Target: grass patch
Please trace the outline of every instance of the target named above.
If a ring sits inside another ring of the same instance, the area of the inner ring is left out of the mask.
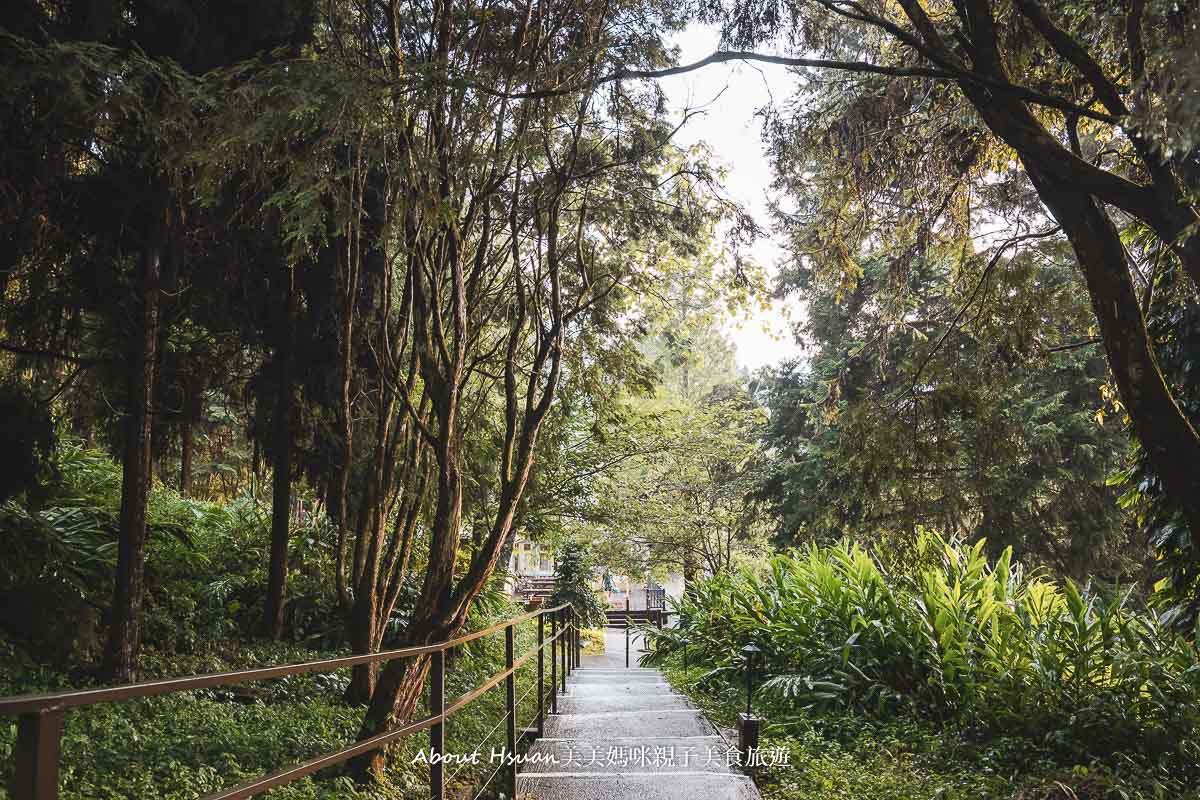
[[[605,629],[601,628],[581,628],[580,636],[583,647],[582,654],[588,656],[603,655],[606,651]]]

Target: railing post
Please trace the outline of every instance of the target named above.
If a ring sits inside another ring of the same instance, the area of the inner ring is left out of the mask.
[[[432,800],[444,800],[444,765],[441,758],[445,751],[445,720],[435,723],[430,729],[430,779]],[[430,708],[432,715],[442,715],[445,710],[445,650],[439,650],[431,655]]]
[[[516,675],[513,669],[515,658],[514,649],[515,625],[511,623],[505,628],[505,653],[506,669],[510,671],[505,681],[506,688],[507,732],[507,741],[508,755],[511,760],[508,773],[509,785],[508,797],[516,798],[517,775],[516,708]]]
[[[43,709],[36,712],[20,714],[18,718],[18,733],[16,746],[15,771],[12,789],[13,800],[56,800],[58,792],[59,755],[64,716],[62,709]]]
[[[628,594],[626,597],[626,616],[625,620],[626,624],[626,668],[630,667],[631,621],[630,612],[631,608],[630,597]]]
[[[561,692],[565,695],[567,691],[568,665],[568,661],[569,637],[564,637],[563,645],[560,649],[560,654],[562,662],[560,673],[561,683]],[[564,632],[569,633],[566,627],[567,623],[566,615],[561,610],[558,615],[562,618],[561,628]]]
[[[558,630],[558,617],[557,612],[552,612],[550,619],[551,623],[551,696],[551,714],[557,714],[558,660],[558,649],[560,643],[557,636]]]
[[[539,738],[544,736],[544,719],[545,715],[544,700],[545,677],[544,672],[544,614],[538,613],[538,631],[537,638],[538,648],[537,671],[537,734]]]
[[[567,658],[567,673],[568,677],[575,669],[574,657],[574,638],[577,632],[575,619],[573,609],[564,609],[564,615],[568,621],[569,626],[568,631],[566,656]]]
[[[574,648],[573,653],[575,660],[575,668],[581,667],[582,643],[582,632],[580,624],[580,614],[574,613],[575,623]]]

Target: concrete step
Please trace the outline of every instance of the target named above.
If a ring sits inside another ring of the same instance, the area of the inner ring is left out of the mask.
[[[669,694],[671,690],[669,685],[665,682],[637,681],[623,684],[599,683],[582,684],[578,683],[573,684],[569,683],[566,697],[618,696],[651,695]]]
[[[599,741],[592,739],[541,739],[530,748],[529,755],[532,759],[524,769],[528,773],[656,773],[707,772],[731,775],[737,771],[729,766],[728,747],[719,736],[700,737],[648,739],[634,738]]]
[[[587,666],[574,671],[568,681],[568,691],[559,697],[557,712],[546,719],[544,737],[533,744],[518,779],[518,797],[527,800],[762,800],[751,780],[730,766],[730,746],[700,712],[673,690],[659,671],[645,668],[623,668],[624,634],[607,631],[605,656],[584,657]]]
[[[636,609],[628,609],[622,608],[611,608],[606,610],[605,615],[611,620],[618,621],[623,621],[627,616],[634,621],[644,620],[650,618],[656,618],[666,609],[648,609],[644,608]]]
[[[649,774],[535,773],[531,772],[518,777],[518,797],[524,800],[757,800],[759,795],[748,777],[697,772],[666,774]]]
[[[620,684],[632,682],[665,682],[664,676],[656,670],[642,669],[614,670],[610,672],[594,671],[585,671],[581,669],[572,672],[568,682],[580,684],[600,683],[605,684]]]
[[[586,738],[594,740],[634,736],[646,738],[667,738],[708,735],[716,732],[698,711],[688,709],[670,710],[608,712],[552,715],[546,719],[545,736],[549,738]]]
[[[630,711],[646,711],[688,709],[692,708],[684,697],[666,692],[660,692],[632,694],[623,692],[619,694],[609,692],[602,694],[572,695],[563,696],[558,699],[558,713],[563,714],[592,713]]]

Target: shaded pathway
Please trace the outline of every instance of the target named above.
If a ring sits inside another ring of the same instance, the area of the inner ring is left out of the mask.
[[[751,780],[729,765],[729,747],[708,721],[684,697],[674,692],[658,669],[624,668],[625,633],[618,630],[607,630],[605,654],[585,657],[568,681],[568,692],[558,699],[558,713],[546,717],[545,734],[529,751],[530,760],[518,777],[518,797],[533,800],[756,800],[760,797]],[[636,650],[629,659],[636,665]]]

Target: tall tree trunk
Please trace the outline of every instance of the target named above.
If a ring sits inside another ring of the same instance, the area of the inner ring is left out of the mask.
[[[293,346],[296,312],[296,297],[294,276],[289,273],[285,304],[285,315],[278,347],[278,381],[273,434],[274,471],[273,476],[271,543],[267,590],[264,617],[264,631],[272,639],[279,640],[283,635],[286,584],[290,534],[292,451],[291,417],[293,398]]]
[[[153,209],[141,258],[139,282],[139,326],[132,344],[128,381],[129,404],[124,452],[117,570],[102,672],[110,680],[123,683],[135,681],[144,575],[147,503],[152,480],[152,407],[159,320],[159,278],[165,241],[168,209],[163,192],[159,194]]]
[[[368,472],[363,476],[362,503],[357,523],[350,580],[354,587],[353,604],[349,612],[351,648],[356,655],[376,651],[387,624],[385,588],[386,580],[380,582],[387,516],[392,504],[396,471],[395,454],[401,434],[395,423],[398,401],[383,375],[390,365],[382,354],[390,352],[395,343],[384,338],[376,346],[366,348],[372,360],[364,371],[366,381],[376,387],[375,424],[374,440]],[[361,196],[361,228],[358,240],[361,253],[358,281],[362,291],[353,299],[355,312],[361,315],[360,335],[370,340],[379,332],[386,336],[392,306],[390,265],[387,256],[387,173],[377,168],[367,169]],[[377,667],[371,663],[354,667],[346,696],[348,703],[367,703],[374,691]]]
[[[384,520],[382,510],[373,505],[362,512],[369,517],[360,533],[359,539],[366,538],[364,561],[356,582],[353,603],[350,614],[350,637],[351,651],[356,654],[370,653],[376,649],[381,622],[378,617],[382,598],[377,586]],[[354,666],[345,699],[348,703],[363,704],[369,702],[375,688],[377,669],[373,664]],[[381,497],[373,502],[382,505],[384,501]]]
[[[346,540],[350,523],[349,517],[350,507],[349,498],[352,461],[354,455],[352,385],[354,370],[354,299],[357,295],[357,269],[349,262],[340,267],[345,270],[339,289],[344,293],[341,309],[339,352],[340,370],[340,394],[337,413],[341,436],[339,469],[336,480],[336,495],[338,500],[337,519],[337,541],[335,559],[335,584],[340,607],[348,613],[351,607],[351,600],[348,589],[350,581],[346,573]]]
[[[189,495],[192,471],[194,436],[193,419],[191,415],[191,398],[185,398],[185,414],[181,422],[180,439],[181,457],[180,462],[179,491],[180,495],[185,497]]]
[[[1121,401],[1132,422],[1134,431],[1170,494],[1180,502],[1195,540],[1200,541],[1200,437],[1178,404],[1161,371],[1147,329],[1116,227],[1094,198],[1051,179],[1032,167],[1029,171],[1041,198],[1066,232],[1076,252],[1098,322],[1102,338]]]
[[[1191,263],[1200,243],[1173,243],[1178,226],[1195,219],[1195,213],[1177,203],[1167,203],[1171,224],[1164,224],[1163,205],[1143,201],[1157,190],[1132,184],[1114,189],[1119,180],[1108,175],[1105,188],[1082,183],[1077,158],[1062,146],[1019,98],[991,91],[969,80],[958,84],[989,128],[1018,153],[1041,199],[1059,223],[1072,244],[1087,285],[1119,396],[1155,472],[1162,478],[1168,494],[1181,505],[1195,542],[1200,543],[1200,436],[1180,408],[1161,371],[1134,288],[1119,233],[1098,197],[1135,214],[1172,244],[1184,267],[1194,274],[1200,273],[1200,263]],[[1004,82],[1009,81],[990,4],[985,0],[964,0],[955,6],[970,38],[964,41],[975,71]],[[901,3],[928,45],[947,59],[953,59],[918,2]],[[1159,200],[1170,200],[1174,193],[1159,185]]]
[[[411,719],[421,698],[426,677],[430,667],[430,657],[424,656],[393,661],[381,672],[376,689],[376,696],[389,698],[392,702],[386,708],[373,702],[367,714],[360,737],[377,734],[387,729],[394,722]],[[376,749],[351,762],[351,768],[361,781],[368,776],[382,776],[387,766],[387,756],[385,749]],[[439,640],[434,638],[428,638],[421,644]]]

